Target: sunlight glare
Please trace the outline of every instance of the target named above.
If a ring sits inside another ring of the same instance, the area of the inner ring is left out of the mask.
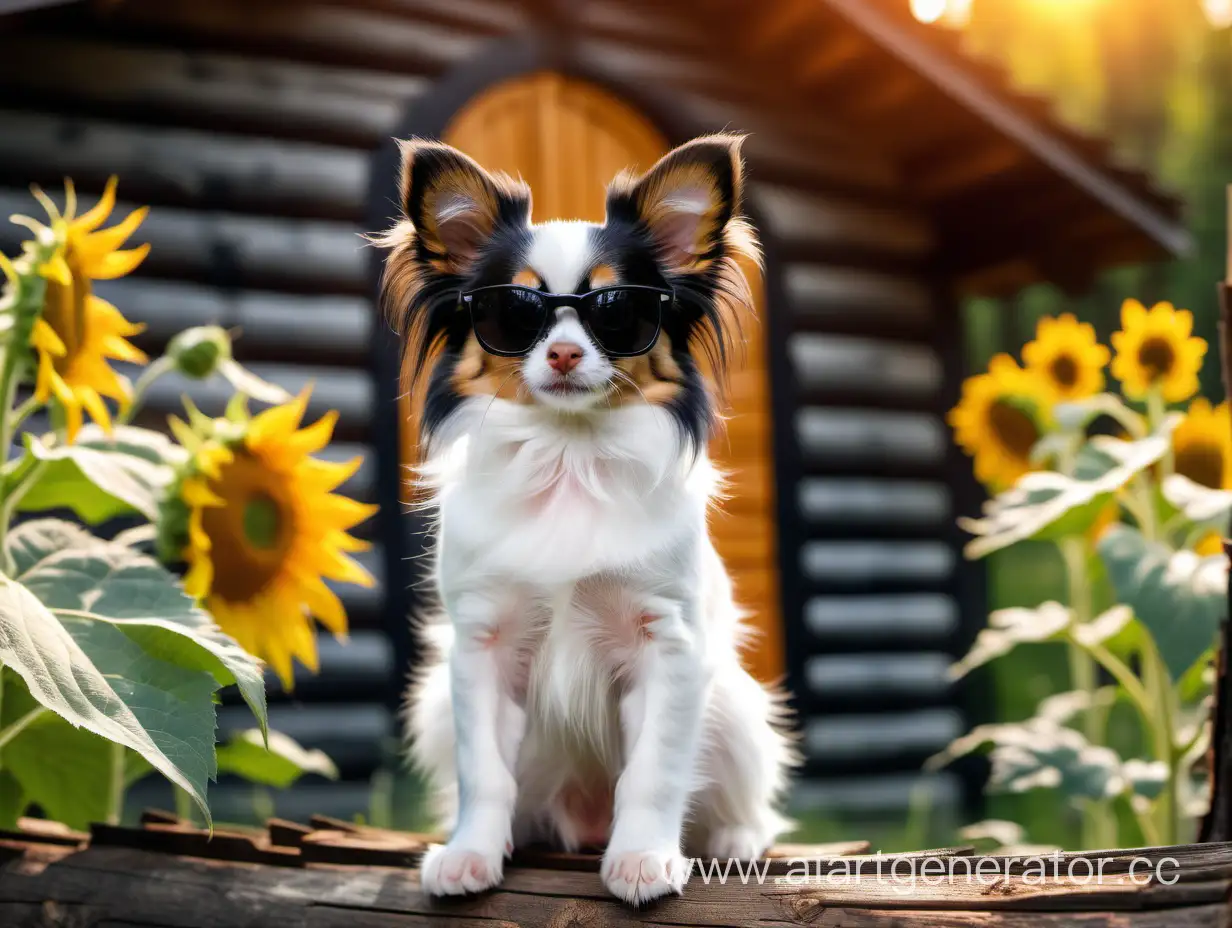
[[[1232,0],[1203,0],[1203,6],[1209,22],[1214,28],[1224,28],[1232,26]]]
[[[917,20],[924,23],[933,23],[939,20],[946,11],[947,7],[947,0],[911,0],[911,11]]]

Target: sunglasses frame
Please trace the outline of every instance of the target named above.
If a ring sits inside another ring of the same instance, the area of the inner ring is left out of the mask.
[[[468,291],[459,291],[459,301],[466,306],[471,318],[472,328],[480,345],[487,353],[502,357],[526,357],[538,343],[557,309],[564,307],[575,308],[580,323],[594,343],[609,357],[636,357],[648,353],[654,346],[662,329],[662,317],[665,304],[670,305],[675,296],[672,289],[640,285],[615,285],[596,289],[580,294],[555,294],[516,284],[497,284],[478,288]],[[647,291],[659,294],[658,312],[655,319],[655,330],[645,349],[632,352],[619,352],[608,350],[594,333],[587,322],[586,301],[604,292],[628,290]],[[544,305],[542,325],[526,349],[519,351],[494,350],[479,333],[475,318],[474,299],[476,294],[494,291],[516,291],[532,292]]]

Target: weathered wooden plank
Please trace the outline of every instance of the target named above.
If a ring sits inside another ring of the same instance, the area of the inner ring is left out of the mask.
[[[84,189],[100,188],[111,174],[122,176],[127,197],[157,204],[198,206],[219,210],[355,220],[362,219],[367,193],[369,158],[366,152],[333,146],[222,135],[212,132],[143,126],[71,116],[0,109],[0,179],[16,185],[36,181],[54,188],[64,176],[70,176]]]
[[[808,924],[813,928],[943,928],[1226,928],[1227,911],[1223,905],[1209,905],[1144,912],[1086,912],[1082,913],[1016,912],[990,912],[983,911],[949,912],[921,910],[862,909],[828,905],[809,898],[791,905],[791,921],[767,922],[767,926]]]
[[[347,223],[307,220],[271,219],[222,213],[206,213],[166,208],[152,212],[130,241],[134,244],[149,242],[152,250],[138,273],[194,279],[222,286],[280,289],[296,292],[364,294],[367,290],[366,255],[357,228]],[[29,195],[13,190],[0,190],[0,214],[38,212]],[[6,223],[0,227],[0,250],[15,251],[25,231]],[[122,217],[134,204],[120,203],[115,212]]]
[[[207,4],[166,3],[162,0],[130,0],[108,11],[108,21],[143,34],[235,50],[270,53],[302,60],[426,75],[435,74],[461,60],[474,57],[489,38],[459,26],[448,26],[378,11],[321,3],[288,5],[275,2],[254,5],[246,0],[212,0]]]
[[[937,353],[924,346],[880,340],[804,332],[788,337],[788,351],[793,363],[796,381],[804,390],[886,398],[901,402],[908,400],[922,403],[933,399],[942,385],[944,373]]]
[[[37,35],[0,36],[0,99],[24,105],[39,101],[107,115],[329,143],[373,149],[392,132],[406,106],[423,93],[429,82],[424,78],[370,70],[317,66],[280,60],[110,43],[96,38]],[[47,61],[57,61],[56,68],[45,67]]]
[[[799,249],[827,246],[861,250],[897,258],[918,259],[927,256],[935,246],[931,225],[922,217],[903,210],[865,204],[858,201],[804,194],[799,190],[755,182],[750,189],[750,199],[766,218],[768,230],[782,246]]]
[[[948,435],[940,419],[932,415],[842,408],[827,409],[808,407],[796,413],[795,426],[798,440],[811,468],[833,472],[859,468],[859,473],[882,472],[926,472],[943,464],[947,450]]]
[[[233,289],[135,277],[99,282],[94,286],[97,293],[117,306],[131,321],[144,323],[148,329],[135,340],[147,351],[160,349],[175,334],[190,325],[219,325],[233,332],[235,354],[240,359],[329,365],[368,365],[375,312],[369,300],[356,296],[319,296]]]
[[[823,331],[855,331],[879,335],[890,329],[898,339],[926,333],[932,325],[935,311],[932,296],[922,281],[908,277],[899,277],[813,263],[791,263],[784,270],[784,285],[793,317],[798,326]]]

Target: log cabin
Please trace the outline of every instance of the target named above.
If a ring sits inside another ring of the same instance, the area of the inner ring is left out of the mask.
[[[1178,204],[1141,173],[1117,165],[1106,143],[1065,128],[1042,99],[1016,92],[998,70],[964,55],[954,35],[915,23],[904,0],[711,0],[690,4],[632,0],[99,0],[83,2],[0,3],[0,215],[27,208],[27,183],[55,186],[68,174],[88,197],[117,172],[125,199],[154,206],[141,232],[154,248],[137,275],[107,285],[105,296],[147,327],[141,346],[156,352],[180,327],[211,322],[243,330],[236,355],[259,374],[292,390],[316,383],[310,417],[332,407],[342,413],[331,458],[366,457],[345,492],[384,505],[367,529],[377,590],[341,589],[355,631],[345,646],[323,638],[321,674],[299,678],[293,699],[274,697],[271,725],[333,756],[344,774],[340,784],[307,783],[277,798],[279,815],[366,813],[373,771],[392,762],[397,700],[413,653],[405,617],[415,598],[408,561],[423,549],[423,526],[398,505],[415,442],[398,389],[398,348],[372,307],[379,258],[357,234],[386,226],[394,206],[394,137],[437,136],[466,150],[487,167],[523,174],[535,191],[535,217],[601,218],[603,185],[622,167],[647,166],[669,147],[706,130],[748,131],[749,211],[765,242],[766,266],[714,456],[732,475],[731,498],[712,526],[759,634],[747,660],[761,679],[785,678],[795,697],[807,763],[794,799],[800,808],[901,816],[919,778],[919,762],[983,715],[980,693],[948,683],[944,670],[985,621],[982,572],[962,562],[954,515],[976,509],[980,495],[943,422],[963,379],[961,300],[1046,281],[1081,291],[1103,268],[1180,253],[1190,247]],[[221,408],[223,390],[168,378],[150,397],[149,421],[161,421],[187,392],[207,412]],[[928,781],[933,809],[959,809],[979,795],[979,778],[958,773]],[[218,818],[244,817],[248,795],[225,783],[214,793]],[[222,728],[244,724],[242,707],[225,707]],[[0,248],[12,249],[16,230],[3,228]]]

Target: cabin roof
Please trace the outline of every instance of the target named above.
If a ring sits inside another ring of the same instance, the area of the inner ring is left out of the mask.
[[[499,9],[479,0],[454,5],[393,0],[361,0],[355,17],[423,18],[427,32],[444,42],[452,31],[514,35],[529,28],[554,29],[552,53],[587,65],[597,41],[622,50],[606,70],[633,86],[672,87],[671,95],[702,97],[715,104],[706,114],[741,129],[750,114],[776,130],[773,144],[783,148],[782,133],[793,133],[806,144],[793,157],[819,164],[827,159],[836,124],[892,166],[899,183],[895,194],[926,213],[937,227],[943,271],[973,292],[1005,292],[1042,279],[1080,290],[1102,267],[1184,254],[1193,246],[1177,199],[1160,189],[1147,174],[1119,163],[1108,142],[1064,125],[1045,98],[1015,90],[1005,71],[964,53],[960,33],[915,22],[904,0],[712,0],[707,29],[700,29],[693,7],[654,0],[598,0],[576,5],[533,0]],[[263,10],[239,47],[392,71],[412,68],[410,58],[432,55],[422,42],[367,49],[359,59],[311,34],[307,52],[292,16],[280,33],[276,10]],[[226,17],[243,15],[243,4],[228,3],[207,13],[164,0],[113,0],[90,5],[101,20],[189,39],[234,32]],[[61,5],[47,0],[6,0],[0,12]],[[655,73],[691,76],[678,83],[645,76]],[[850,138],[837,140],[835,148],[852,148]],[[647,56],[664,59],[647,66]]]

